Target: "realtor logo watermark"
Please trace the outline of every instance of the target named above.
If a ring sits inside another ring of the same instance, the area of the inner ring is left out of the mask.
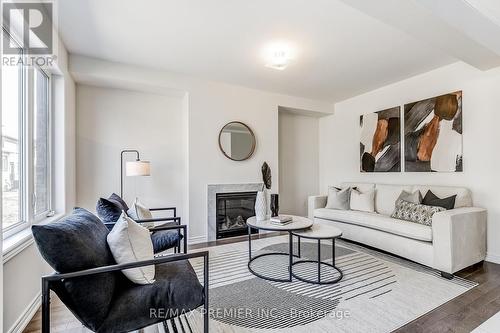
[[[39,2],[18,1],[2,2],[3,18],[3,27],[7,33],[3,33],[2,44],[3,48],[2,61],[2,65],[17,65],[21,62],[26,65],[50,66],[55,59],[54,52],[54,45],[53,26],[54,18],[53,3],[49,1]]]

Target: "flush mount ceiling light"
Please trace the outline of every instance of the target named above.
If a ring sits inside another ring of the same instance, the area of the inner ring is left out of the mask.
[[[265,66],[268,67],[279,70],[284,70],[288,66],[290,62],[294,57],[294,52],[293,48],[289,43],[283,42],[274,42],[268,44],[263,50],[263,55],[265,62]]]

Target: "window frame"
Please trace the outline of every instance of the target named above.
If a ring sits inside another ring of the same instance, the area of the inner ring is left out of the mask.
[[[26,102],[27,93],[26,92],[26,81],[27,71],[25,66],[21,65],[19,69],[20,74],[19,79],[19,90],[20,94],[19,99],[20,111],[19,120],[19,144],[19,192],[19,221],[5,228],[1,226],[4,239],[30,226],[30,225],[27,213],[26,188],[26,161],[26,123],[27,119],[26,114],[27,107]],[[14,36],[8,33],[4,27],[2,27],[2,33],[7,35],[12,41],[18,45],[20,51],[19,56],[24,57],[24,49],[20,46],[21,44],[18,39]]]
[[[0,224],[3,239],[6,239],[44,220],[53,215],[53,189],[54,185],[53,180],[53,131],[52,88],[52,77],[49,72],[38,66],[31,66],[21,65],[19,70],[20,72],[20,102],[21,114],[19,117],[19,161],[20,165],[19,170],[19,221],[5,228]],[[35,70],[39,70],[47,79],[47,131],[48,135],[47,162],[47,188],[47,195],[48,209],[35,215],[35,201],[34,182],[35,178],[34,153],[34,114],[36,101],[34,80],[35,76]],[[12,39],[19,47],[19,56],[24,58],[25,52],[17,38],[11,34],[2,26],[2,34],[6,34],[8,38]]]
[[[31,145],[30,150],[30,166],[29,171],[32,178],[30,194],[32,192],[31,201],[31,215],[33,223],[37,223],[51,215],[52,215],[52,195],[53,191],[52,174],[52,169],[53,165],[52,160],[53,144],[52,135],[52,115],[51,86],[52,84],[51,75],[47,73],[44,69],[38,66],[34,66],[30,71],[30,78],[32,83],[31,88],[33,92],[29,94],[29,98],[32,99],[31,118],[31,126],[30,133],[31,137],[30,141]],[[35,110],[36,96],[34,80],[35,80],[35,70],[39,70],[42,75],[47,79],[47,89],[46,93],[47,107],[47,157],[47,209],[42,212],[35,214],[36,197],[34,185],[35,183],[34,144],[34,130]]]

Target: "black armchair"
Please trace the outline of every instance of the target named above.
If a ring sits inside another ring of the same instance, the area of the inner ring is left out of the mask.
[[[145,223],[168,222],[164,224],[150,228],[152,240],[155,254],[174,247],[174,251],[177,253],[181,253],[181,240],[183,240],[183,252],[187,254],[187,226],[181,224],[181,217],[177,217],[177,211],[176,207],[168,207],[164,208],[151,208],[150,211],[173,211],[173,217],[161,217],[149,219],[139,219],[129,216],[134,219],[137,223]],[[177,230],[176,234],[172,233],[171,230]]]
[[[42,333],[50,333],[50,293],[52,289],[83,325],[95,332],[110,333],[137,330],[166,320],[203,306],[204,332],[208,332],[208,251],[189,254],[176,254],[157,257],[151,260],[121,264],[116,264],[106,242],[108,231],[99,219],[91,213],[78,207],[72,214],[60,221],[45,225],[36,225],[32,227],[34,238],[43,257],[54,269],[57,273],[42,277]],[[155,280],[154,284],[140,285],[131,283],[120,270],[155,265]],[[204,257],[204,274],[202,286],[188,259]],[[163,310],[164,317],[152,316],[152,310]]]
[[[154,253],[159,253],[169,249],[174,248],[174,253],[181,253],[181,243],[183,239],[184,253],[188,253],[186,245],[187,239],[187,230],[186,226],[181,224],[181,218],[177,216],[177,207],[154,208],[149,211],[171,211],[173,216],[167,217],[161,217],[149,219],[139,219],[131,214],[129,209],[124,200],[118,195],[114,193],[108,199],[100,198],[97,203],[96,207],[96,211],[106,227],[111,230],[124,210],[127,215],[138,223],[148,223],[165,222],[159,227],[168,226],[173,226],[171,229],[165,228],[158,229],[159,225],[151,229],[152,232],[151,237],[153,243]]]

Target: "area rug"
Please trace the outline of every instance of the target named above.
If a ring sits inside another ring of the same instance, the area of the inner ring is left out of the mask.
[[[408,323],[476,286],[473,282],[456,277],[451,280],[443,279],[438,272],[427,267],[343,241],[336,241],[336,265],[345,273],[341,282],[333,285],[315,285],[294,280],[290,282],[270,282],[256,277],[248,271],[248,243],[244,242],[207,248],[210,254],[209,276],[210,280],[210,332],[305,332],[390,332]],[[194,311],[181,317],[167,321],[159,328],[159,332],[202,332],[201,311]],[[252,268],[257,272],[278,278],[287,278],[287,256],[266,256],[252,262]],[[288,252],[288,236],[278,236],[252,241],[253,254],[281,251]],[[317,260],[317,243],[302,241],[301,248],[302,259]],[[317,275],[317,264],[302,264],[293,271],[312,278]],[[331,263],[331,243],[325,241],[321,248],[322,260]],[[191,261],[202,283],[203,271],[203,259]],[[334,278],[336,273],[325,266],[321,272],[323,279]]]

